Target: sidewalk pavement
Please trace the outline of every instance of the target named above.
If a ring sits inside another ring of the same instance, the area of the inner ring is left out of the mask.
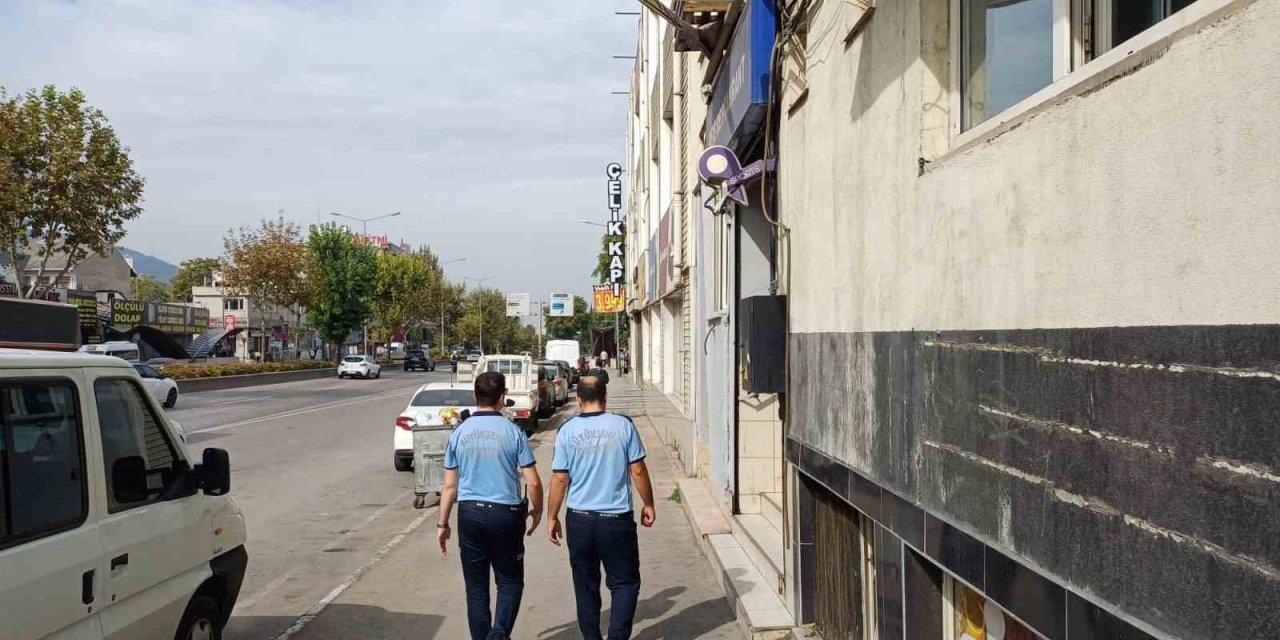
[[[739,625],[751,640],[772,640],[795,637],[793,617],[778,593],[779,583],[775,573],[771,580],[759,568],[767,565],[765,549],[754,540],[744,524],[733,518],[718,505],[709,487],[694,469],[681,469],[673,465],[671,477],[676,479],[682,499],[682,505],[696,541],[728,596]],[[661,437],[660,441],[645,440],[651,457],[660,445],[671,453],[672,457],[697,446],[693,441],[694,426],[675,406],[670,398],[660,391],[638,386],[627,376],[618,375],[610,384],[610,406],[633,417],[650,434]]]
[[[426,511],[425,526],[418,526],[335,598],[290,637],[304,639],[356,638],[461,640],[468,637],[465,600],[456,539],[450,541],[448,556],[442,558],[435,546],[435,508]],[[682,508],[676,488],[681,475],[648,420],[637,419],[637,425],[648,450],[647,461],[654,484],[657,519],[652,529],[639,528],[642,586],[633,637],[637,640],[738,639],[744,636],[714,570],[703,553]],[[573,589],[566,548],[553,546],[546,538],[546,518],[531,538],[526,539],[526,581],[521,611],[512,637],[545,640],[572,640],[580,637],[576,622]],[[544,484],[549,483],[550,465],[556,428],[577,410],[570,404],[531,438]],[[601,624],[607,628],[609,592],[601,587],[606,607]]]

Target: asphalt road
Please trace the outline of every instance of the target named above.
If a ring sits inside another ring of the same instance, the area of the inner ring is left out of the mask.
[[[186,428],[188,444],[196,455],[207,445],[228,450],[232,464],[232,490],[244,510],[249,530],[249,569],[226,637],[239,639],[275,638],[368,563],[383,545],[424,512],[412,508],[413,474],[394,472],[392,454],[394,420],[418,386],[430,381],[447,381],[451,374],[446,370],[434,373],[385,371],[381,380],[325,379],[184,395],[169,415]]]

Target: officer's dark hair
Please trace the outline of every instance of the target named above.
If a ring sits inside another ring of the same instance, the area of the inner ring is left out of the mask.
[[[485,372],[477,375],[474,385],[474,392],[477,405],[483,407],[493,407],[497,406],[502,396],[506,391],[504,374],[496,372]]]
[[[604,402],[607,396],[607,383],[604,377],[589,374],[579,379],[577,390],[577,396],[580,401],[591,402]]]

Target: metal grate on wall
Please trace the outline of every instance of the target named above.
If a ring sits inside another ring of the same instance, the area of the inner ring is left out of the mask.
[[[863,640],[865,625],[863,605],[864,568],[862,530],[857,512],[849,505],[825,489],[814,485],[814,548],[816,552],[814,567],[814,604],[815,628],[824,640]]]

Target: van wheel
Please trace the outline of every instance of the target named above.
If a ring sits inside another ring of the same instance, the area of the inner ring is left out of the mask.
[[[222,619],[218,606],[210,597],[202,595],[197,595],[191,599],[182,617],[174,640],[219,640],[221,636],[221,629],[219,623]]]
[[[178,393],[176,389],[171,389],[168,394],[165,402],[163,406],[166,408],[171,408],[175,407],[178,399]]]

